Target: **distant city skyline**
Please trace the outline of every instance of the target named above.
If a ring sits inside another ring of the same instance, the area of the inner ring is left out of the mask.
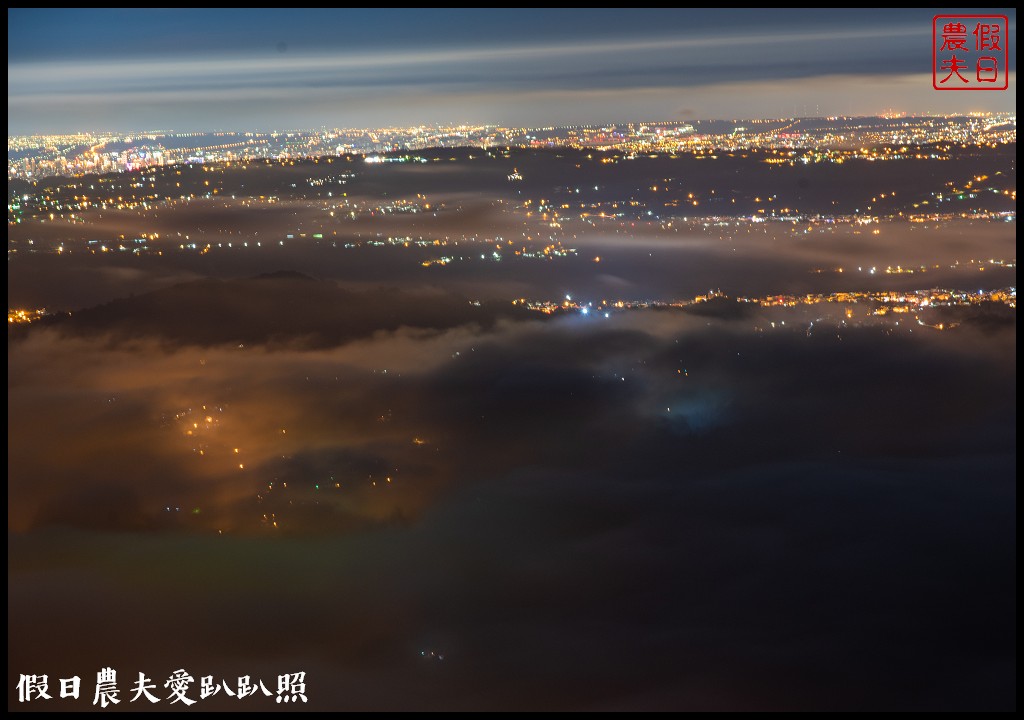
[[[802,149],[817,160],[844,161],[855,156],[902,158],[900,147],[949,142],[979,144],[1016,142],[1016,113],[987,113],[967,115],[753,119],[559,126],[538,128],[514,128],[491,126],[421,126],[405,128],[292,130],[275,132],[233,131],[172,133],[163,131],[130,133],[102,132],[49,135],[10,135],[8,139],[8,178],[36,179],[50,175],[115,172],[182,163],[210,163],[260,159],[285,160],[351,154],[409,152],[441,147],[516,148],[584,148],[630,155],[665,152],[671,154],[742,150],[788,151]],[[786,163],[797,162],[787,154]],[[409,160],[408,155],[391,160]],[[367,157],[367,162],[382,158]]]
[[[639,118],[686,121],[717,118],[876,114],[890,110],[915,114],[1015,110],[1015,10],[1002,10],[1010,19],[1010,87],[1006,92],[936,93],[930,80],[931,10],[841,11],[604,11],[252,10],[8,10],[9,134],[56,133],[101,129],[120,131],[242,129],[260,130],[460,123],[526,126],[630,121]]]

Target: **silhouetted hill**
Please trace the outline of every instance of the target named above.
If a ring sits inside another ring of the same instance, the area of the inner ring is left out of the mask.
[[[500,317],[536,317],[533,313],[504,302],[475,304],[465,297],[449,293],[409,292],[389,287],[357,292],[295,272],[282,271],[247,279],[222,280],[206,279],[178,285],[131,298],[123,298],[69,315],[60,315],[32,325],[54,327],[73,335],[111,334],[115,339],[157,338],[173,344],[296,343],[311,347],[337,345],[381,331],[392,331],[402,327],[439,330],[467,324],[489,327]]]

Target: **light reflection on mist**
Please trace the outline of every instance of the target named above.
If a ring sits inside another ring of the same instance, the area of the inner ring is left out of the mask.
[[[635,312],[600,318],[579,315],[442,330],[383,332],[336,347],[188,344],[35,331],[9,345],[9,501],[11,664],[70,677],[102,662],[155,675],[183,665],[199,676],[308,672],[311,708],[737,707],[832,707],[835,688],[868,694],[867,705],[922,704],[921,687],[941,703],[1004,702],[991,683],[1013,688],[1013,641],[1004,624],[1012,616],[1015,327],[1009,324],[924,335],[889,336],[879,324],[837,332],[753,331],[768,320],[749,314],[728,320],[679,312]],[[923,646],[942,661],[939,670],[912,662]],[[837,669],[824,690],[818,680],[822,662]],[[443,663],[423,664],[429,652],[445,654]],[[238,708],[212,697],[203,707]],[[990,667],[982,682],[970,668]]]

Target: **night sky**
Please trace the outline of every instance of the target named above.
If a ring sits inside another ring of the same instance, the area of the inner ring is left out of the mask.
[[[483,123],[528,126],[619,121],[869,114],[892,110],[915,113],[974,110],[1009,110],[1015,106],[1015,47],[1011,42],[1011,87],[1006,93],[972,93],[967,109],[955,93],[934,93],[929,82],[932,10],[496,10],[8,10],[9,133],[121,130],[297,129],[317,127],[408,126],[423,123]],[[1011,32],[1015,34],[1015,11],[1009,10]]]

